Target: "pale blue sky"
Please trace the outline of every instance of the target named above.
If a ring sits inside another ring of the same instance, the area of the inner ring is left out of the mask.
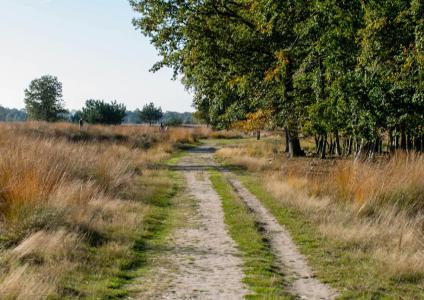
[[[144,36],[135,30],[131,22],[134,14],[127,0],[0,0],[0,106],[23,108],[24,90],[32,79],[48,74],[57,76],[62,83],[65,103],[68,109],[80,109],[88,98],[111,100],[115,99],[126,104],[128,109],[134,109],[152,101],[161,106],[164,110],[181,111],[194,111],[191,106],[192,98],[180,82],[171,80],[172,74],[171,70],[162,70],[156,73],[149,72],[150,67],[158,60],[155,50]]]

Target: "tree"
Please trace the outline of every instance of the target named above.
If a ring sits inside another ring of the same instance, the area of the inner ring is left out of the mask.
[[[61,114],[65,112],[62,97],[62,83],[60,83],[56,77],[50,75],[46,75],[33,80],[25,91],[25,100],[26,110],[28,114],[28,118],[34,120],[41,120],[51,122],[59,120]]]
[[[82,110],[82,118],[87,122],[93,124],[103,124],[116,125],[121,124],[126,114],[126,106],[123,104],[119,104],[115,101],[108,103],[102,100],[95,100],[91,99],[86,101],[85,106]]]
[[[256,132],[257,140],[260,140],[260,131],[264,129],[269,126],[269,121],[272,119],[270,115],[271,115],[271,111],[258,110],[257,112],[252,113],[248,113],[245,120],[236,122],[234,125],[234,128],[246,131],[252,132]]]
[[[165,66],[173,68],[176,74],[182,73],[184,84],[195,93],[194,103],[197,110],[208,116],[207,121],[213,126],[219,128],[228,128],[236,122],[245,119],[248,113],[253,113],[259,109],[273,110],[273,122],[282,127],[286,127],[289,136],[290,152],[292,156],[303,155],[298,138],[299,123],[292,91],[291,78],[296,69],[296,61],[293,49],[293,43],[296,39],[293,33],[294,23],[301,17],[305,1],[212,1],[183,1],[131,0],[131,5],[142,16],[134,22],[135,26],[151,39],[152,44],[157,48],[163,59],[153,67],[153,71]],[[274,76],[266,76],[274,71]]]
[[[162,118],[163,114],[161,107],[155,107],[153,103],[151,101],[151,103],[144,105],[142,110],[140,111],[139,116],[140,121],[149,123],[149,125],[153,125],[151,124],[158,121]]]
[[[325,159],[326,153],[339,155],[365,152],[370,155],[382,151],[382,138],[389,136],[389,145],[399,148],[398,137],[402,149],[424,149],[423,127],[424,121],[424,58],[424,2],[420,0],[368,1],[334,0],[257,0],[243,1],[206,0],[202,1],[129,0],[139,17],[133,22],[158,50],[161,60],[152,67],[153,72],[165,66],[173,69],[175,75],[182,74],[183,82],[194,94],[194,105],[200,117],[215,128],[226,128],[250,119],[259,111],[270,111],[269,120],[270,126],[284,129],[290,157],[303,154],[298,137],[301,132],[315,135],[318,153]]]

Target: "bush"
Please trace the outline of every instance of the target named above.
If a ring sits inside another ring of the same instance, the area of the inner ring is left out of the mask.
[[[87,100],[85,106],[82,111],[82,118],[87,122],[93,124],[107,124],[116,125],[121,124],[126,114],[126,108],[124,104],[119,104],[115,101],[112,101],[110,104],[105,102],[102,100]]]

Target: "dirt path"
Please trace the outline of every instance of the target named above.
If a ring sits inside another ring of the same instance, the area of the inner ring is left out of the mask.
[[[281,270],[290,277],[292,283],[290,292],[303,299],[334,299],[338,293],[315,278],[304,257],[299,252],[290,235],[262,205],[255,196],[248,191],[237,179],[234,174],[221,168],[214,163],[212,149],[202,147],[194,150],[182,160],[176,170],[183,173],[186,181],[186,189],[184,197],[192,197],[194,207],[186,207],[181,210],[184,211],[183,223],[167,241],[168,249],[159,262],[153,276],[143,283],[149,287],[145,293],[139,295],[136,299],[243,299],[249,292],[242,283],[242,261],[234,243],[227,232],[224,222],[224,215],[219,196],[213,188],[209,178],[208,171],[210,167],[216,167],[223,172],[235,191],[239,196],[255,214],[262,225],[266,235],[270,242],[272,251],[281,263]]]
[[[261,223],[269,239],[271,246],[273,252],[283,265],[282,270],[292,277],[292,293],[304,299],[333,299],[337,297],[337,292],[315,278],[312,271],[307,264],[306,258],[298,251],[297,247],[292,240],[289,233],[281,226],[272,214],[267,211],[254,195],[249,192],[233,175],[227,173],[227,178],[239,196],[254,212]]]
[[[207,173],[211,162],[208,150],[201,150],[182,159],[176,170],[183,171],[186,181],[188,196],[193,197],[195,205],[191,215],[187,215],[186,223],[174,233],[169,242],[172,248],[167,254],[168,265],[161,268],[159,276],[166,286],[162,284],[160,296],[157,292],[138,297],[143,300],[153,297],[158,299],[241,299],[249,292],[242,283],[242,261],[233,241],[228,234],[224,222],[224,216],[219,196],[212,187]]]

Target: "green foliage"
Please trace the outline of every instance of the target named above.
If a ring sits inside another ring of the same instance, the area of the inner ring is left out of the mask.
[[[273,0],[201,1],[129,0],[140,18],[134,20],[134,25],[150,38],[152,44],[157,48],[162,59],[152,69],[157,70],[164,66],[173,68],[175,74],[182,74],[184,83],[194,94],[194,104],[202,120],[218,128],[227,128],[237,122],[247,120],[248,116],[262,110],[272,111],[269,121],[272,127],[281,127],[287,129],[289,139],[296,136],[299,130],[319,136],[326,140],[328,136],[355,140],[361,147],[371,143],[377,143],[385,135],[402,137],[404,145],[414,144],[423,147],[424,101],[424,17],[423,0],[374,1],[304,0],[282,1]]]
[[[32,81],[29,86],[25,91],[25,100],[26,110],[28,114],[28,118],[32,120],[39,120],[51,122],[59,120],[61,114],[65,112],[62,97],[62,83],[60,83],[56,77],[50,75],[46,75]]]
[[[155,107],[155,106],[151,101],[151,103],[144,105],[142,110],[139,113],[139,118],[141,122],[146,122],[150,124],[150,125],[155,122],[159,121],[162,118],[163,114],[162,109],[159,107]]]
[[[83,120],[89,123],[94,124],[107,124],[114,125],[121,124],[126,112],[126,108],[124,104],[119,104],[115,101],[108,103],[102,100],[87,100],[81,114]]]

